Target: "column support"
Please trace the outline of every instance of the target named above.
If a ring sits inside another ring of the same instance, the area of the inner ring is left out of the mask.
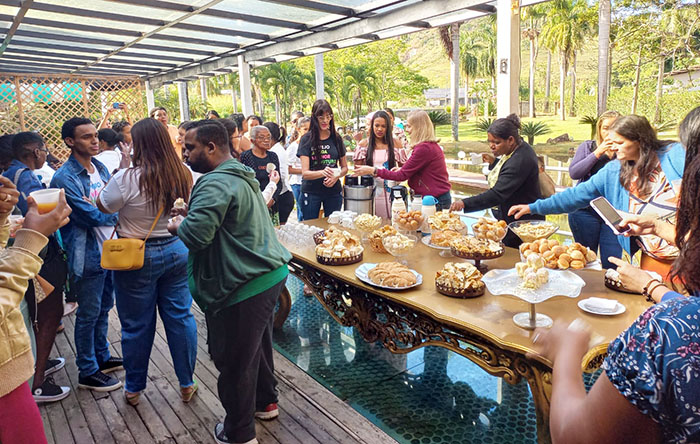
[[[205,104],[207,103],[207,79],[203,77],[199,79],[202,102]]]
[[[520,21],[519,0],[497,0],[497,64],[496,68],[497,76],[497,115],[500,119],[512,113],[519,114],[519,85],[520,63]]]
[[[147,106],[147,114],[151,109],[155,107],[155,104],[154,91],[150,83],[150,81],[146,80],[145,83],[146,98]]]
[[[253,114],[252,96],[251,89],[250,69],[248,61],[246,62],[243,55],[238,55],[238,63],[242,109],[242,113],[246,116]]]
[[[316,100],[325,99],[324,84],[324,57],[323,53],[319,53],[314,56],[315,68]]]
[[[177,81],[178,97],[180,116],[180,122],[182,122],[190,120],[190,112],[188,98],[187,81],[182,81],[178,82]]]

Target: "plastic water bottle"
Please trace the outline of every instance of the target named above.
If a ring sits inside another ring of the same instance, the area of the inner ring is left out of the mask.
[[[431,229],[428,221],[429,217],[435,214],[437,210],[436,206],[438,201],[435,197],[427,195],[429,196],[424,196],[422,201],[421,212],[424,218],[423,226],[422,226],[421,230],[424,235],[431,234]]]

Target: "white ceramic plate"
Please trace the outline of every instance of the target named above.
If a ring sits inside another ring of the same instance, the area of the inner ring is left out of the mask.
[[[429,236],[424,236],[421,241],[427,246],[431,248],[442,250],[449,250],[452,248],[450,247],[444,247],[435,245],[430,243],[432,235],[427,235]]]
[[[410,269],[410,270],[416,277],[416,283],[413,285],[402,287],[395,287],[379,285],[371,281],[371,280],[368,276],[368,272],[372,269],[378,265],[374,263],[364,263],[356,268],[355,273],[356,277],[363,282],[376,287],[389,290],[403,290],[415,287],[422,284],[422,275],[414,270]]]
[[[584,300],[579,300],[577,304],[579,308],[586,312],[597,315],[606,316],[611,316],[618,315],[624,313],[626,309],[624,305],[618,302],[614,311],[612,312],[601,312],[594,309],[589,308],[585,302],[589,299],[582,299]]]

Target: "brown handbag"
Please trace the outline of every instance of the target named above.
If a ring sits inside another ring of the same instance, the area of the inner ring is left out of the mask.
[[[144,264],[145,248],[145,244],[155,227],[165,209],[161,206],[157,215],[145,239],[120,238],[112,239],[116,231],[116,226],[110,239],[104,241],[101,259],[101,267],[106,270],[123,271],[128,271],[141,269]]]

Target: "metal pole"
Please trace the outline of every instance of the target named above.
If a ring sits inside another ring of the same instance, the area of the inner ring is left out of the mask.
[[[190,120],[190,114],[188,98],[187,84],[186,80],[181,82],[177,82],[178,94],[179,107],[180,115],[180,122],[182,122]]]
[[[22,102],[22,98],[20,88],[20,83],[18,77],[14,77],[15,90],[15,94],[18,110],[20,129],[22,132],[26,131],[26,127],[23,109]]]
[[[145,83],[146,94],[147,108],[148,108],[147,112],[148,112],[155,107],[154,91],[152,87],[151,86],[150,81],[146,80]]]
[[[497,64],[496,68],[497,76],[497,117],[505,117],[510,114],[519,112],[519,85],[520,63],[520,15],[519,0],[497,0]]]

